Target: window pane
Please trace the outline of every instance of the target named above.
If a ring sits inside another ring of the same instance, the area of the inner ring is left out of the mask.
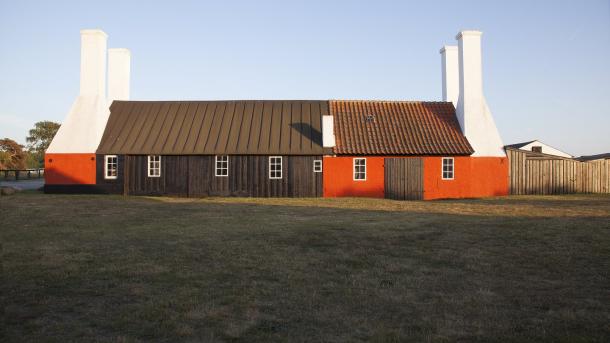
[[[282,178],[282,157],[276,156],[274,157],[269,157],[269,178],[280,179]]]

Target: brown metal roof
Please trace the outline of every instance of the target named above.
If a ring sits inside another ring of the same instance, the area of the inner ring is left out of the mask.
[[[110,116],[97,153],[104,154],[153,154],[176,155],[201,154],[300,155],[322,155],[321,115],[329,115],[328,101],[253,101],[114,101],[110,109]]]
[[[354,101],[330,100],[330,110],[334,118],[336,145],[334,149],[335,154],[364,155],[471,155],[474,151],[462,133],[452,103],[448,102],[416,102],[394,101]]]

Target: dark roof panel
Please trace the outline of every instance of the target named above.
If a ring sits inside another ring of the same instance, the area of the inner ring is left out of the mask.
[[[511,145],[506,145],[505,148],[513,148],[518,149],[522,148],[522,147],[527,145],[536,141],[537,140],[534,140],[525,142],[510,144]]]
[[[322,115],[328,115],[328,106],[326,101],[256,101],[114,101],[110,109],[110,116],[97,153],[104,154],[166,154],[177,155],[200,154],[238,154],[323,155],[321,127]]]
[[[336,144],[334,152],[339,155],[472,155],[473,150],[466,138],[462,133],[452,104],[448,102],[417,102],[395,101],[351,101],[331,100],[330,105],[330,111],[334,117]]]

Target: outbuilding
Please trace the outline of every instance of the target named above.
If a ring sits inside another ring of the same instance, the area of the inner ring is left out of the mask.
[[[515,149],[524,151],[529,152],[539,153],[567,158],[573,158],[574,156],[568,153],[547,144],[538,140],[529,141],[507,145],[506,144],[505,148],[510,149]]]

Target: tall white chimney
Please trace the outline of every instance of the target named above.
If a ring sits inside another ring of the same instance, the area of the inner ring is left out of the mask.
[[[49,146],[46,153],[95,153],[105,128],[109,114],[108,105],[106,98],[106,73],[107,51],[107,35],[102,30],[96,29],[81,30],[80,94],[74,102],[69,112]]]
[[[443,101],[452,102],[454,106],[457,106],[459,94],[459,71],[458,50],[458,46],[445,46],[440,49],[442,69],[442,93]]]
[[[129,100],[130,94],[130,64],[131,54],[129,50],[124,48],[112,48],[108,50],[108,98],[109,106],[113,100]]]
[[[80,96],[96,96],[105,97],[106,79],[106,63],[107,35],[102,30],[96,29],[80,30],[81,38],[81,55],[80,78]]]
[[[455,37],[458,41],[459,76],[459,92],[458,103],[456,107],[456,113],[463,132],[475,151],[472,156],[505,156],[503,144],[496,126],[483,94],[482,75],[481,40],[482,33],[478,31],[462,31]]]

